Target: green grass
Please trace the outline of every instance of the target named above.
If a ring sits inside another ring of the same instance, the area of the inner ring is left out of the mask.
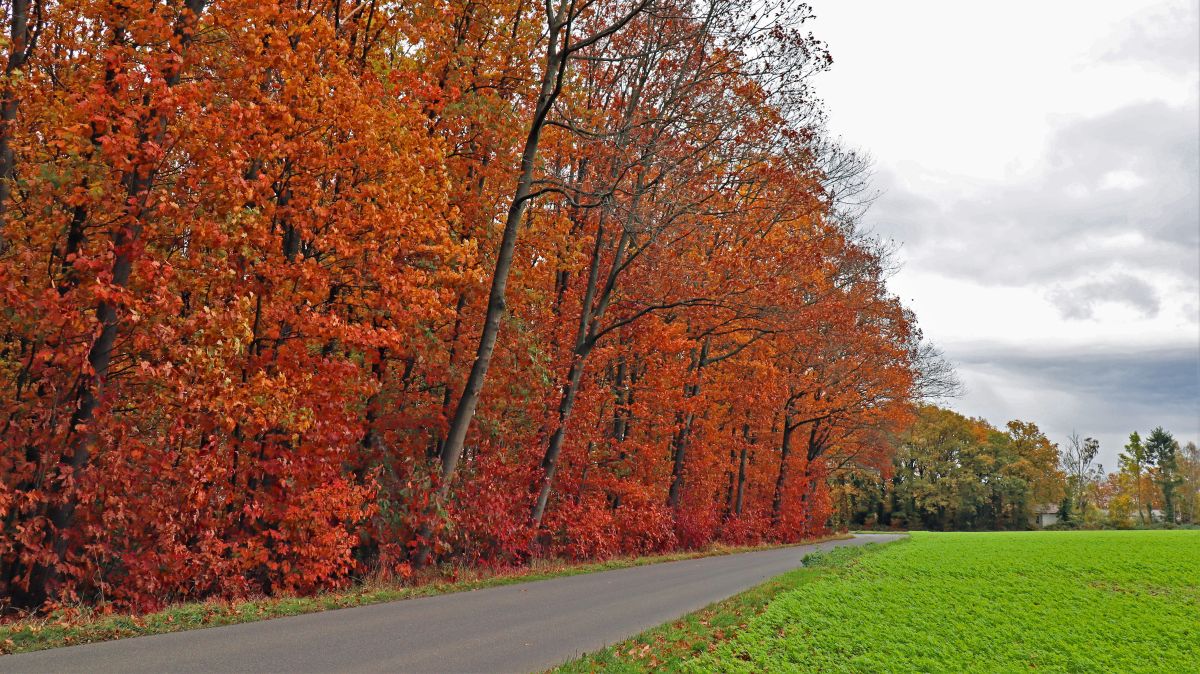
[[[955,533],[914,532],[909,541],[885,546],[869,554],[826,559],[815,575],[803,570],[776,579],[768,602],[738,597],[708,610],[705,622],[724,621],[742,609],[735,630],[697,631],[691,617],[571,664],[564,671],[642,671],[656,668],[669,671],[928,672],[1200,672],[1200,533],[1193,531],[1073,531],[1067,532]],[[681,655],[673,644],[687,643],[690,653]]]
[[[654,628],[628,640],[567,663],[553,670],[562,674],[589,672],[633,673],[682,670],[699,656],[710,652],[745,628],[752,618],[762,613],[778,595],[820,580],[838,568],[881,546],[875,543],[864,546],[837,548],[829,552],[815,552],[805,556],[804,567],[785,573],[743,593],[716,603],[673,622]]]
[[[618,558],[594,563],[573,563],[560,560],[536,560],[529,566],[490,572],[466,568],[445,567],[406,582],[369,582],[344,591],[305,597],[287,596],[256,598],[243,601],[214,601],[177,604],[157,612],[139,615],[113,614],[87,607],[72,608],[49,615],[0,623],[0,655],[124,638],[240,623],[484,588],[650,564],[757,550],[776,546],[736,547],[718,545],[707,549],[652,556]],[[834,536],[824,540],[848,537]]]

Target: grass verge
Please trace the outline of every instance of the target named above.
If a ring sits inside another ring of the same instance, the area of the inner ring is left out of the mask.
[[[557,674],[576,674],[598,672],[625,674],[661,671],[679,671],[699,656],[716,651],[720,645],[731,639],[755,617],[761,614],[777,596],[819,581],[838,570],[851,566],[861,558],[885,546],[905,544],[907,538],[896,542],[837,548],[829,551],[819,551],[805,555],[803,567],[783,574],[749,590],[619,643],[569,662],[553,670]]]
[[[557,560],[536,560],[528,566],[496,571],[450,567],[439,569],[435,573],[403,582],[369,582],[341,592],[332,592],[311,596],[282,596],[233,601],[214,600],[173,605],[161,611],[142,615],[108,614],[89,608],[70,608],[43,617],[27,618],[0,624],[0,655],[239,623],[436,595],[467,591],[524,582],[674,561],[747,552],[785,546],[759,546],[737,547],[716,545],[708,549],[652,556],[619,558],[598,562],[581,564]],[[799,544],[850,538],[844,534]]]

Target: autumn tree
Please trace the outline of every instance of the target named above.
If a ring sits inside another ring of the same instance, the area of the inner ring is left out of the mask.
[[[201,3],[172,5],[166,13],[152,3],[53,5],[54,59],[29,64],[46,75],[12,145],[19,162],[37,166],[4,224],[16,243],[3,254],[6,368],[11,367],[16,390],[4,407],[5,491],[4,582],[19,606],[96,592],[133,602],[157,601],[185,586],[196,595],[311,588],[348,579],[356,528],[369,513],[375,468],[349,456],[362,434],[357,411],[373,389],[361,355],[411,343],[439,263],[454,253],[443,236],[426,228],[442,211],[437,172],[423,176],[420,166],[435,159],[413,97],[389,97],[396,85],[367,66],[377,57],[361,41],[392,27],[378,18],[367,20],[369,4],[311,10],[264,4],[251,11]],[[397,316],[394,302],[411,308]]]
[[[1024,483],[1025,492],[1021,506],[1025,509],[1024,522],[1033,518],[1033,508],[1048,504],[1056,504],[1063,498],[1065,477],[1058,467],[1058,448],[1040,430],[1034,423],[1015,420],[1008,423],[1004,449],[1012,453],[1005,457],[1002,472],[1005,476],[1015,478]]]
[[[881,524],[923,525],[941,529],[1024,528],[1031,526],[1035,506],[1057,502],[1063,495],[1064,475],[1057,469],[1058,450],[1033,423],[1013,420],[1002,433],[983,420],[967,418],[936,406],[922,406],[916,423],[896,439],[899,445],[890,479],[884,478],[883,489],[868,489],[862,476],[857,477],[859,495],[852,504],[859,522],[872,515]]]
[[[524,145],[520,158],[520,169],[504,222],[503,233],[497,250],[483,326],[477,345],[474,360],[455,408],[440,455],[442,484],[439,494],[443,499],[448,495],[453,475],[461,457],[467,432],[473,419],[492,358],[504,313],[508,279],[511,273],[519,226],[530,200],[536,197],[533,186],[536,175],[539,144],[552,109],[561,92],[572,62],[581,52],[606,41],[652,4],[654,0],[638,0],[628,7],[622,6],[610,17],[610,7],[572,0],[560,0],[545,4],[544,17],[545,22],[544,59],[536,101],[531,111]]]
[[[1129,481],[1133,486],[1133,497],[1139,519],[1144,524],[1153,520],[1152,515],[1153,500],[1145,484],[1148,479],[1148,472],[1151,465],[1152,459],[1141,439],[1140,435],[1135,431],[1129,435],[1129,442],[1124,446],[1125,451],[1119,454],[1118,459],[1121,473],[1127,476]]]

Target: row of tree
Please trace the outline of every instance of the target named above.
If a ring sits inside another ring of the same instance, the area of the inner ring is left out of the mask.
[[[1200,523],[1200,451],[1192,441],[1182,447],[1170,432],[1157,426],[1144,441],[1137,431],[1131,434],[1123,452],[1118,455],[1118,471],[1106,474],[1101,465],[1093,463],[1100,444],[1092,438],[1081,439],[1073,433],[1063,451],[1063,465],[1067,475],[1066,494],[1060,513],[1065,522],[1079,524],[1105,524],[1117,526],[1132,523],[1143,525]]]
[[[846,524],[917,529],[1028,529],[1034,522],[1039,505],[1059,502],[1063,494],[1063,473],[1059,470],[1057,447],[1032,423],[1011,420],[1004,429],[997,429],[982,419],[972,418],[932,405],[920,406],[915,423],[894,438],[895,450],[893,462],[882,471],[871,469],[850,470],[837,481],[838,519]]]
[[[808,82],[831,58],[804,26],[808,8],[787,0],[747,3],[736,0],[301,0],[8,0],[0,131],[0,608],[23,609],[100,598],[135,608],[213,595],[316,591],[373,571],[400,572],[439,560],[508,565],[538,554],[585,558],[733,541],[791,540],[824,532],[832,506],[826,478],[833,470],[890,464],[888,436],[908,422],[911,400],[953,383],[936,352],[922,344],[912,316],[886,291],[887,252],[853,227],[864,191],[864,161],[827,140]]]
[[[1200,522],[1200,456],[1193,442],[1182,448],[1169,432],[1157,427],[1144,442],[1135,431],[1120,458],[1120,470],[1108,475],[1096,461],[1100,446],[1097,440],[1072,434],[1062,448],[1050,442],[1035,424],[1013,420],[999,430],[984,421],[931,405],[919,406],[915,422],[892,439],[895,449],[891,465],[881,469],[856,465],[834,476],[835,520],[842,525],[948,530],[1025,529],[1039,525],[1038,514],[1049,516],[1044,522],[1070,526],[1120,526]]]

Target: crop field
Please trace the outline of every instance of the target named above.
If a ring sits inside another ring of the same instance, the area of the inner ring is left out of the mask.
[[[845,560],[816,579],[779,592],[754,615],[745,617],[727,638],[692,644],[687,658],[674,658],[662,637],[628,642],[573,664],[573,669],[640,670],[649,662],[670,663],[670,668],[696,671],[945,672],[1200,672],[1200,531],[1107,531],[1099,532],[913,533],[911,539]]]

